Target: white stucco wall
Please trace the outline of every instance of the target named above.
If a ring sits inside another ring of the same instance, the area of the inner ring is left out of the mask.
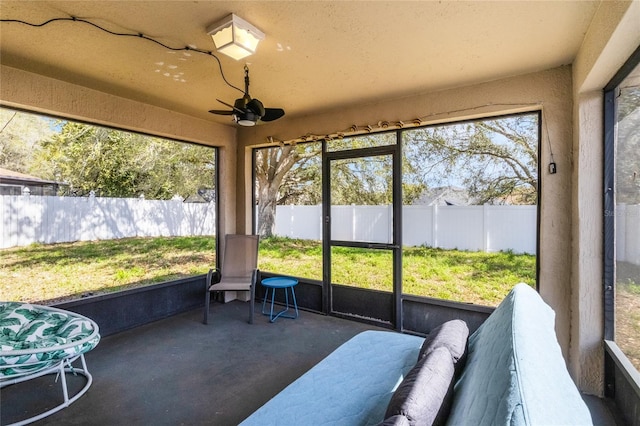
[[[573,66],[573,94],[574,102],[573,125],[573,147],[572,206],[571,223],[573,243],[571,249],[571,315],[570,370],[580,389],[587,393],[602,396],[604,391],[604,354],[603,347],[604,325],[603,296],[603,171],[603,89],[634,51],[640,44],[640,2],[614,1],[601,3],[581,46]]]
[[[164,109],[118,97],[84,87],[5,66],[0,66],[0,104],[7,107],[23,109],[68,119],[77,120],[168,138],[219,147],[220,203],[220,234],[235,232],[235,209],[236,201],[234,189],[236,185],[236,128],[198,119]]]

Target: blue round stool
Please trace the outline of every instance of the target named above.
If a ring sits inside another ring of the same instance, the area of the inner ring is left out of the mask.
[[[289,318],[294,319],[298,317],[298,309],[294,290],[294,286],[298,284],[298,279],[287,277],[273,277],[262,280],[262,285],[266,287],[266,292],[264,300],[263,298],[262,313],[264,315],[269,315],[270,319],[272,323],[279,317]],[[273,308],[276,289],[284,289],[285,293],[286,307],[274,316]],[[286,314],[290,307],[289,302],[288,289],[290,289],[293,301],[293,306],[295,310],[295,314]],[[271,303],[270,312],[265,312],[265,307],[266,301],[269,296],[269,290],[271,290]]]

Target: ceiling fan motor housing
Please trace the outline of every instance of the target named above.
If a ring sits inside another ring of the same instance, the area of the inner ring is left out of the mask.
[[[254,126],[260,117],[248,109],[247,108],[243,114],[238,113],[234,114],[234,121],[238,124],[242,126]]]
[[[245,91],[243,97],[236,99],[233,106],[218,99],[219,102],[232,108],[232,111],[216,110],[210,110],[211,113],[223,115],[233,115],[234,122],[243,126],[254,126],[259,120],[266,121],[273,121],[285,115],[283,108],[265,108],[261,101],[257,99],[252,99],[249,93],[249,82],[248,67],[245,66]]]

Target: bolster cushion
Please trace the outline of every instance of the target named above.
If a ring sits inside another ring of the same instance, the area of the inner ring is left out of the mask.
[[[386,411],[385,416],[386,421],[395,416],[405,416],[410,425],[425,425],[442,424],[450,409],[454,377],[454,365],[453,360],[447,348],[440,347],[433,350],[422,358],[410,371],[393,394]]]
[[[380,422],[379,426],[410,426],[410,423],[411,424],[406,416],[398,414],[387,418],[381,423]]]
[[[466,323],[461,320],[457,319],[448,321],[433,329],[429,335],[425,339],[419,352],[418,361],[439,347],[445,347],[450,353],[453,359],[457,376],[462,370],[466,361],[467,345],[469,330]]]

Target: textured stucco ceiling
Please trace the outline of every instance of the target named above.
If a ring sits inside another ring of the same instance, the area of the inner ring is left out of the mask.
[[[204,1],[4,1],[0,2],[0,17],[40,23],[52,18],[74,16],[86,19],[116,32],[141,33],[174,47],[190,46],[211,51],[214,47],[206,29],[208,25],[233,12],[252,23],[267,35],[255,55],[239,62],[219,54],[225,75],[232,84],[243,87],[243,64],[248,63],[251,70],[251,95],[270,107],[283,107],[290,117],[424,92],[462,86],[545,69],[572,63],[600,1],[375,1],[252,2]],[[65,21],[37,27],[5,22],[0,25],[0,61],[4,64],[194,116],[229,124],[229,118],[206,113],[211,108],[224,108],[215,98],[231,102],[241,94],[225,85],[213,57],[193,52],[174,52],[141,38],[113,36],[84,23]]]

